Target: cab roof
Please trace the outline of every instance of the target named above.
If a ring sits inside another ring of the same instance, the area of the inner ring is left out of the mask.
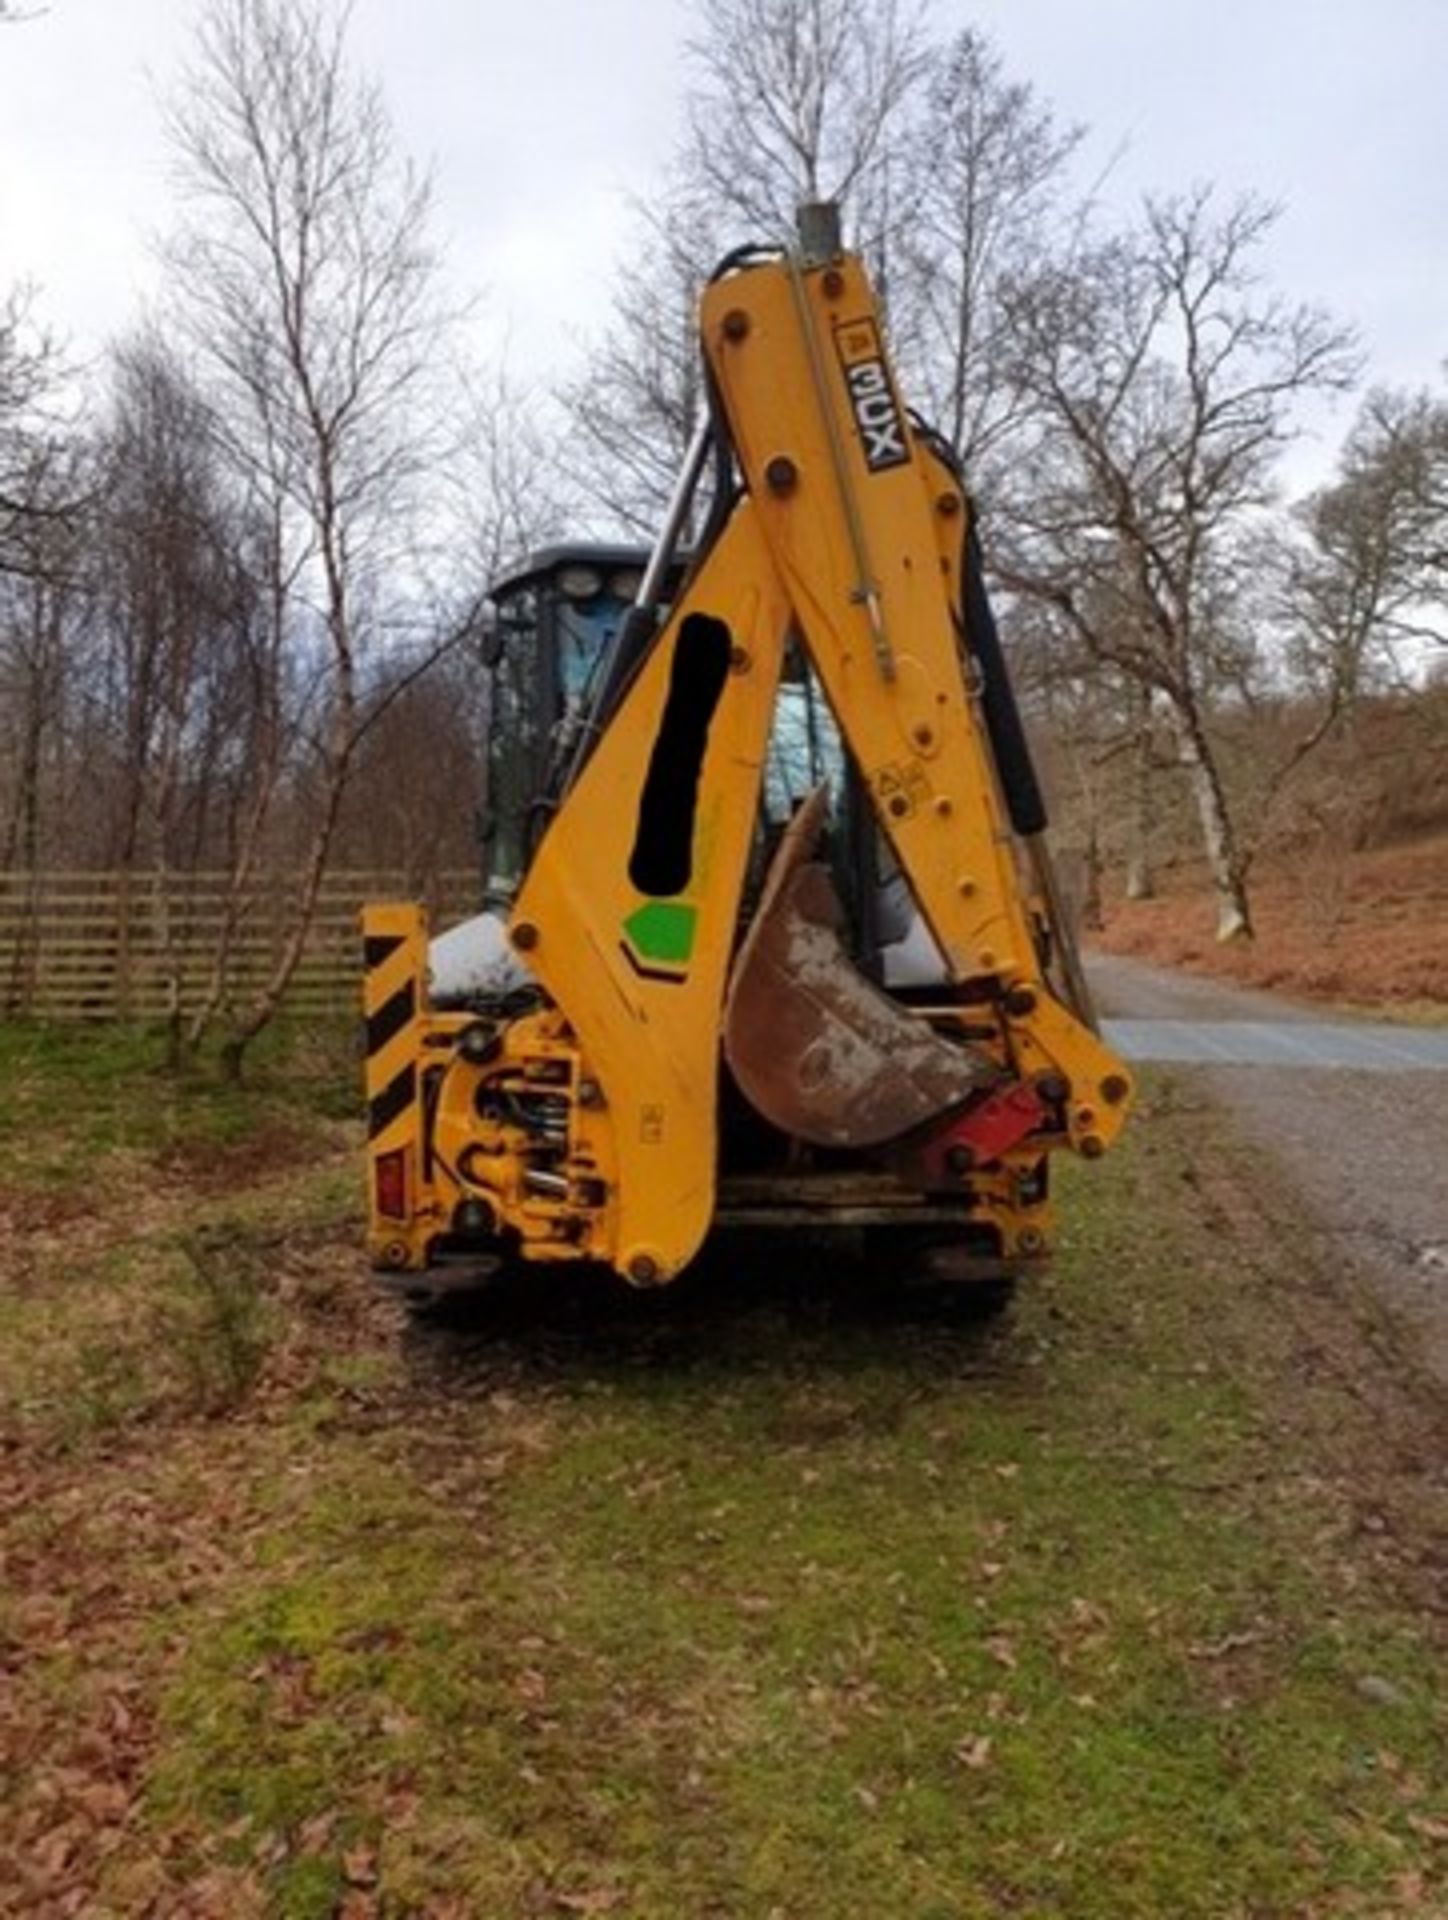
[[[646,546],[602,542],[554,543],[536,550],[516,567],[493,582],[489,590],[492,597],[497,598],[554,572],[563,565],[590,565],[604,572],[646,566],[650,551]]]

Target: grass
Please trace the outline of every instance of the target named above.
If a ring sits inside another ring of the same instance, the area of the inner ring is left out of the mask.
[[[464,1330],[403,1329],[369,1302],[340,1204],[343,1162],[269,1172],[207,1223],[167,1216],[168,1286],[191,1300],[220,1389],[178,1396],[40,1458],[45,1477],[15,1523],[15,1635],[30,1647],[16,1712],[65,1779],[128,1676],[125,1816],[78,1850],[94,1912],[125,1914],[181,1895],[229,1914],[753,1916],[1078,1916],[1082,1920],[1434,1913],[1447,1897],[1433,1854],[1447,1833],[1440,1654],[1431,1616],[1432,1422],[1394,1375],[1389,1332],[1371,1306],[1299,1262],[1300,1226],[1205,1115],[1162,1082],[1125,1149],[1064,1182],[1069,1241],[1053,1273],[996,1329],[929,1302],[914,1309],[805,1255],[769,1272],[739,1254],[658,1297],[555,1284],[494,1298]]]
[[[278,1259],[308,1229],[335,1236],[355,1206],[356,1175],[349,1132],[336,1117],[356,1095],[344,1033],[284,1027],[265,1037],[249,1084],[232,1088],[203,1073],[175,1077],[160,1071],[158,1038],[142,1028],[0,1027],[0,1223],[10,1241],[9,1284],[0,1290],[0,1435],[74,1446],[177,1407],[212,1413],[237,1402],[255,1377],[281,1324],[274,1310]]]
[[[69,1184],[83,1179],[96,1162],[119,1148],[193,1156],[246,1142],[268,1127],[322,1117],[347,1118],[355,1111],[358,1068],[351,1066],[352,1030],[342,1021],[331,1027],[281,1022],[261,1036],[249,1057],[246,1085],[227,1085],[206,1065],[177,1075],[163,1071],[161,1036],[144,1026],[0,1022],[0,1082],[6,1093],[0,1112],[0,1140],[11,1168],[20,1153],[23,1177]]]

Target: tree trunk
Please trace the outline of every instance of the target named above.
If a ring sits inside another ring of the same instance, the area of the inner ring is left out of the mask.
[[[1104,927],[1103,866],[1098,828],[1094,817],[1089,823],[1084,857],[1084,884],[1081,914],[1081,928],[1086,931],[1099,931]]]
[[[1177,710],[1176,719],[1181,760],[1187,772],[1198,815],[1208,865],[1217,902],[1217,939],[1221,944],[1254,937],[1243,866],[1218,769],[1196,710]]]
[[[1147,900],[1156,897],[1151,857],[1152,714],[1149,691],[1142,689],[1137,734],[1131,757],[1127,855],[1125,885],[1126,899],[1134,901]]]
[[[247,896],[258,861],[281,773],[283,753],[278,691],[274,682],[274,663],[269,663],[264,690],[253,790],[230,855],[227,889],[221,923],[210,958],[206,983],[191,1016],[183,1041],[186,1057],[196,1057],[227,992],[234,945],[247,909]],[[275,580],[272,584],[273,632],[281,633],[284,620],[284,595]]]
[[[45,724],[43,697],[33,682],[28,686],[15,812],[6,839],[4,874],[8,884],[13,882],[23,915],[17,927],[5,1003],[5,1013],[13,1015],[29,1011],[34,994],[39,898],[38,856],[41,766]]]
[[[233,1085],[241,1080],[245,1051],[277,1015],[306,947],[315,916],[355,745],[350,667],[344,679],[343,716],[336,727],[337,745],[328,765],[322,815],[315,829],[290,930],[272,972],[245,1015],[234,1024],[218,1052],[222,1078]]]
[[[1138,839],[1134,839],[1132,848],[1128,855],[1124,888],[1125,897],[1131,901],[1141,901],[1153,899],[1155,895],[1154,879],[1147,852]]]

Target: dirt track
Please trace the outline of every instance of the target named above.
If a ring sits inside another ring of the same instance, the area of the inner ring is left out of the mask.
[[[1329,1258],[1349,1260],[1370,1280],[1407,1327],[1409,1351],[1442,1382],[1448,1385],[1448,1076],[1435,1072],[1374,1073],[1343,1070],[1204,1066],[1172,1068],[1205,1088],[1236,1120],[1244,1137],[1282,1170],[1308,1204]],[[1323,1013],[1262,992],[1235,988],[1115,956],[1093,955],[1088,966],[1101,1011],[1112,1015],[1163,1019],[1312,1021]]]

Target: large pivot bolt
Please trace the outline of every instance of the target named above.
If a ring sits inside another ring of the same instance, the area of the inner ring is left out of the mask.
[[[769,461],[765,470],[766,483],[777,497],[786,497],[794,491],[798,482],[798,470],[794,461],[787,456],[779,455]]]
[[[462,1030],[457,1039],[457,1048],[462,1057],[471,1064],[480,1066],[486,1064],[496,1056],[501,1049],[501,1037],[496,1027],[484,1021],[474,1021]]]

